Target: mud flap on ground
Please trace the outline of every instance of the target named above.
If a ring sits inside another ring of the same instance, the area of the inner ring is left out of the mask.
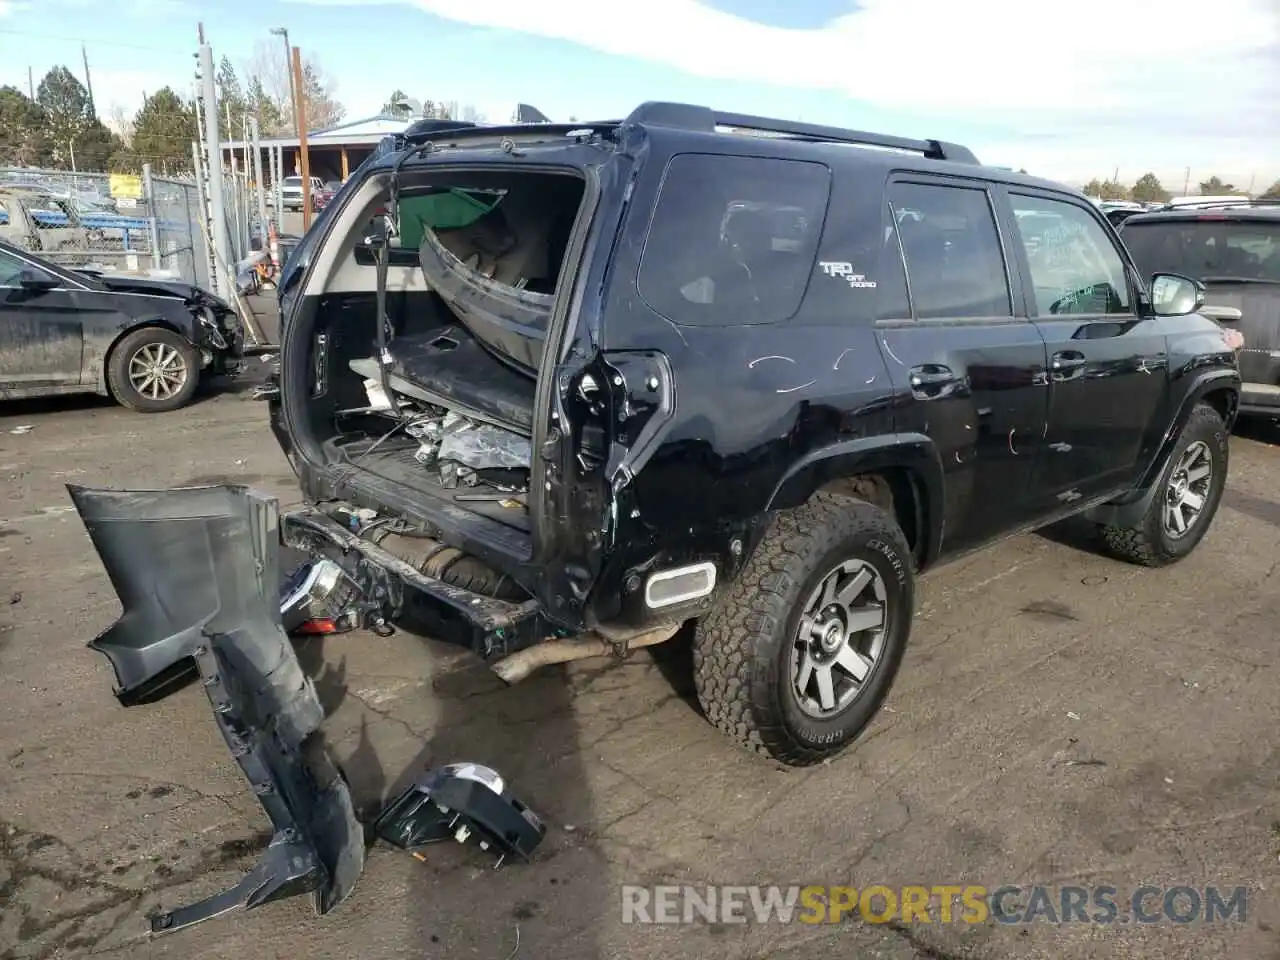
[[[311,892],[317,913],[325,914],[348,896],[364,867],[364,839],[345,780],[327,759],[317,731],[325,716],[311,680],[304,675],[280,622],[278,561],[279,517],[276,501],[241,487],[213,487],[156,491],[113,491],[67,487],[121,601],[123,616],[90,644],[112,661],[122,700],[156,675],[155,666],[194,659],[222,735],[272,822],[274,837],[255,867],[234,887],[203,901],[152,917],[153,931],[175,930],[235,910]]]

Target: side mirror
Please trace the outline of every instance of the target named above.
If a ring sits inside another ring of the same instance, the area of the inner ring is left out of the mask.
[[[28,268],[21,271],[18,277],[19,286],[28,291],[35,292],[44,292],[57,288],[60,284],[59,280],[46,274]]]
[[[1182,316],[1194,313],[1205,304],[1205,286],[1195,279],[1178,274],[1168,273],[1157,273],[1152,276],[1151,291],[1152,308],[1157,316]]]

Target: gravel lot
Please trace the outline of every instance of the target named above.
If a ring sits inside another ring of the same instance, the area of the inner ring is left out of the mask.
[[[524,957],[733,958],[1280,957],[1280,697],[1275,654],[1280,627],[1280,435],[1259,426],[1233,441],[1230,489],[1212,532],[1188,562],[1160,572],[1125,566],[1091,552],[1075,527],[1015,539],[927,576],[911,646],[890,702],[855,749],[828,766],[793,772],[738,751],[699,717],[687,679],[688,651],[679,646],[638,653],[623,665],[595,662],[550,669],[509,690],[466,653],[401,631],[386,640],[361,632],[299,646],[331,712],[327,726],[365,810],[425,766],[462,758],[494,764],[551,826],[532,863],[492,871],[479,853],[441,847],[426,863],[376,847],[353,898],[323,920],[300,898],[148,941],[144,916],[230,886],[253,862],[266,821],[217,734],[203,692],[192,686],[155,705],[124,709],[114,700],[109,664],[83,644],[118,616],[118,604],[62,485],[165,486],[236,480],[296,502],[293,479],[246,387],[215,394],[176,414],[143,417],[96,399],[6,405],[0,422],[0,958],[96,957],[249,958]],[[1243,924],[1036,925],[640,926],[622,924],[620,883],[978,884],[1248,885],[1252,895]]]

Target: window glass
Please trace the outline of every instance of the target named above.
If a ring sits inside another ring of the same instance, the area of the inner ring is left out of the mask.
[[[830,188],[830,171],[822,164],[798,161],[687,154],[674,157],[666,171],[639,269],[638,286],[641,296],[655,310],[677,324],[713,326],[771,323],[786,320],[798,310],[813,270]]]
[[[0,249],[0,285],[9,286],[17,286],[19,277],[25,269],[34,272],[39,272],[24,261]]]
[[[966,187],[897,183],[890,186],[890,199],[905,260],[915,318],[1007,317],[1013,314],[1003,255],[992,210],[984,190]]]
[[[880,262],[880,273],[876,318],[880,320],[912,318],[911,306],[903,264],[903,255],[899,234],[892,221],[882,228],[882,248]],[[893,209],[891,204],[889,213],[893,216]]]
[[[1027,255],[1038,314],[1042,316],[1069,315],[1130,314],[1130,295],[1125,265],[1100,223],[1085,210],[1071,203],[1036,197],[1013,195],[1011,200],[1020,238]]]
[[[1121,237],[1146,279],[1156,272],[1175,272],[1210,282],[1229,280],[1261,281],[1280,284],[1280,222],[1268,222],[1217,219],[1188,221],[1162,220],[1126,224]]]

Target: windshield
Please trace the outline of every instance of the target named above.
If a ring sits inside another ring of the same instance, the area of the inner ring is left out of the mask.
[[[302,178],[298,176],[292,176],[284,178],[283,182],[283,186],[288,187],[300,187],[302,183]]]
[[[1280,222],[1260,222],[1241,220],[1195,220],[1140,223],[1127,222],[1122,229],[1122,238],[1140,269],[1148,276],[1156,272],[1179,273],[1209,282],[1216,280],[1235,280],[1280,283]]]

